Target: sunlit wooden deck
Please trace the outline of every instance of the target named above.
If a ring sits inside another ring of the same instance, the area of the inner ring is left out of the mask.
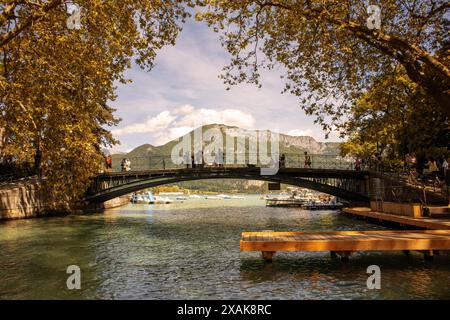
[[[377,220],[381,222],[385,222],[384,221],[406,226],[420,228],[428,229],[445,230],[450,230],[450,218],[431,218],[427,217],[415,218],[406,216],[402,216],[386,213],[371,211],[371,208],[360,207],[358,208],[344,208],[342,211],[343,213]]]
[[[270,262],[277,251],[310,251],[317,252],[330,251],[332,255],[339,255],[343,261],[346,261],[353,251],[403,251],[408,252],[412,250],[423,252],[426,259],[430,258],[441,250],[450,250],[450,230],[436,230],[386,231],[353,231],[331,232],[243,232],[240,243],[240,247],[241,251],[261,251],[264,259]]]

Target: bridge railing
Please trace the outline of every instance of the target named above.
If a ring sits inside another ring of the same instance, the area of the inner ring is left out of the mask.
[[[312,164],[309,166],[305,164],[305,155],[293,153],[285,153],[285,162],[280,166],[287,168],[301,168],[326,169],[355,170],[354,161],[355,160],[333,155],[317,155],[313,154],[309,155]],[[151,155],[143,157],[128,157],[131,163],[130,170],[135,171],[170,169],[192,168],[191,160],[188,164],[175,164],[172,160],[170,155],[158,155],[154,156]],[[223,162],[223,167],[247,167],[251,166],[262,167],[270,167],[270,165],[260,159],[256,154],[251,156],[256,160],[256,163],[250,163],[250,156],[247,152],[245,155],[241,154],[235,154],[234,161],[229,161],[233,163],[227,163],[227,156],[224,156],[222,161],[217,160],[211,163],[203,163],[203,165],[196,165],[196,167],[219,167],[219,162]],[[112,167],[113,171],[118,172],[122,171],[121,165],[121,161],[114,161]],[[240,157],[244,159],[244,163],[236,163],[238,158]],[[279,162],[279,159],[274,160]]]
[[[10,162],[6,162],[0,161],[0,185],[16,181],[22,179],[37,175],[37,173],[34,167],[34,164],[30,162],[16,162],[14,161]]]

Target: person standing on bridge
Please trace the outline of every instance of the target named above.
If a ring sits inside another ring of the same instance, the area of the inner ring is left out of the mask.
[[[442,159],[442,165],[444,179],[445,177],[446,179],[448,174],[449,176],[449,164],[446,158],[444,156]]]
[[[286,157],[285,154],[281,154],[279,161],[279,168],[284,168],[285,166]]]
[[[425,166],[429,167],[428,168],[428,172],[435,178],[436,178],[439,171],[437,164],[433,157],[430,157],[428,161]]]
[[[355,163],[355,170],[357,171],[361,171],[361,162],[359,158],[356,158]]]
[[[38,145],[38,147],[35,154],[34,161],[34,169],[40,180],[42,177],[42,165],[41,167],[42,159],[42,152],[40,147]]]
[[[310,155],[307,154],[309,153],[305,151],[304,154],[305,158],[304,163],[305,168],[310,168],[312,167],[312,163]]]
[[[111,170],[112,168],[112,156],[110,155],[109,154],[106,158],[106,168],[107,170]]]
[[[189,154],[190,153],[186,151],[184,157],[184,162],[186,166],[187,170],[189,168],[190,158],[191,158]]]
[[[203,157],[203,152],[202,150],[198,150],[195,155],[195,160],[196,168],[200,168],[202,167]]]
[[[127,158],[125,162],[125,171],[131,171],[131,163],[130,159]]]
[[[219,148],[216,154],[216,163],[218,166],[219,167],[223,167],[224,163],[224,153],[222,149],[220,148]]]

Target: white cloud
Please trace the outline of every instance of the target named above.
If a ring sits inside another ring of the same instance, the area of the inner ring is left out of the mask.
[[[117,136],[121,136],[130,134],[141,133],[153,133],[162,130],[166,129],[176,118],[175,116],[171,115],[169,111],[163,111],[156,116],[148,118],[145,122],[141,123],[137,123],[126,126],[124,128],[118,129],[112,131],[113,135]]]
[[[177,127],[171,128],[166,132],[161,132],[156,135],[154,143],[157,145],[163,145],[167,143],[168,142],[181,137],[195,129],[194,127],[182,126],[184,127]]]
[[[122,128],[113,130],[114,136],[121,137],[134,134],[152,133],[152,142],[158,145],[165,143],[181,136],[200,126],[214,123],[240,127],[241,128],[252,128],[255,123],[254,117],[250,114],[237,109],[232,109],[218,110],[203,108],[196,108],[191,105],[184,105],[171,111],[166,110],[153,117],[149,117],[145,122],[129,124]]]
[[[255,118],[250,114],[237,109],[231,109],[219,110],[211,109],[202,108],[198,109],[191,109],[191,112],[187,114],[181,119],[176,122],[177,125],[182,126],[199,127],[203,125],[216,123],[217,124],[225,124],[231,126],[237,126],[243,128],[252,128],[255,123]]]
[[[177,108],[172,112],[175,114],[180,114],[185,115],[189,114],[193,112],[195,108],[192,106],[188,104],[185,105]]]
[[[314,134],[313,130],[309,129],[303,130],[298,129],[295,129],[288,131],[287,134],[293,136],[314,136]]]

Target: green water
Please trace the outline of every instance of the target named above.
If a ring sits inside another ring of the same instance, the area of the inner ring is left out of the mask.
[[[432,262],[425,262],[417,252],[405,257],[402,253],[357,253],[348,264],[343,264],[326,253],[279,253],[272,264],[265,264],[257,252],[239,252],[240,232],[269,229],[281,231],[318,230],[361,230],[382,229],[382,227],[345,217],[334,211],[314,212],[289,208],[266,208],[260,197],[250,196],[243,200],[194,200],[168,205],[130,205],[101,214],[14,221],[0,223],[0,299],[226,299],[450,299],[450,255],[439,256]],[[81,267],[81,290],[68,290],[66,284],[67,277],[66,270],[70,264]],[[376,264],[381,268],[381,290],[369,290],[366,285],[368,266]]]

